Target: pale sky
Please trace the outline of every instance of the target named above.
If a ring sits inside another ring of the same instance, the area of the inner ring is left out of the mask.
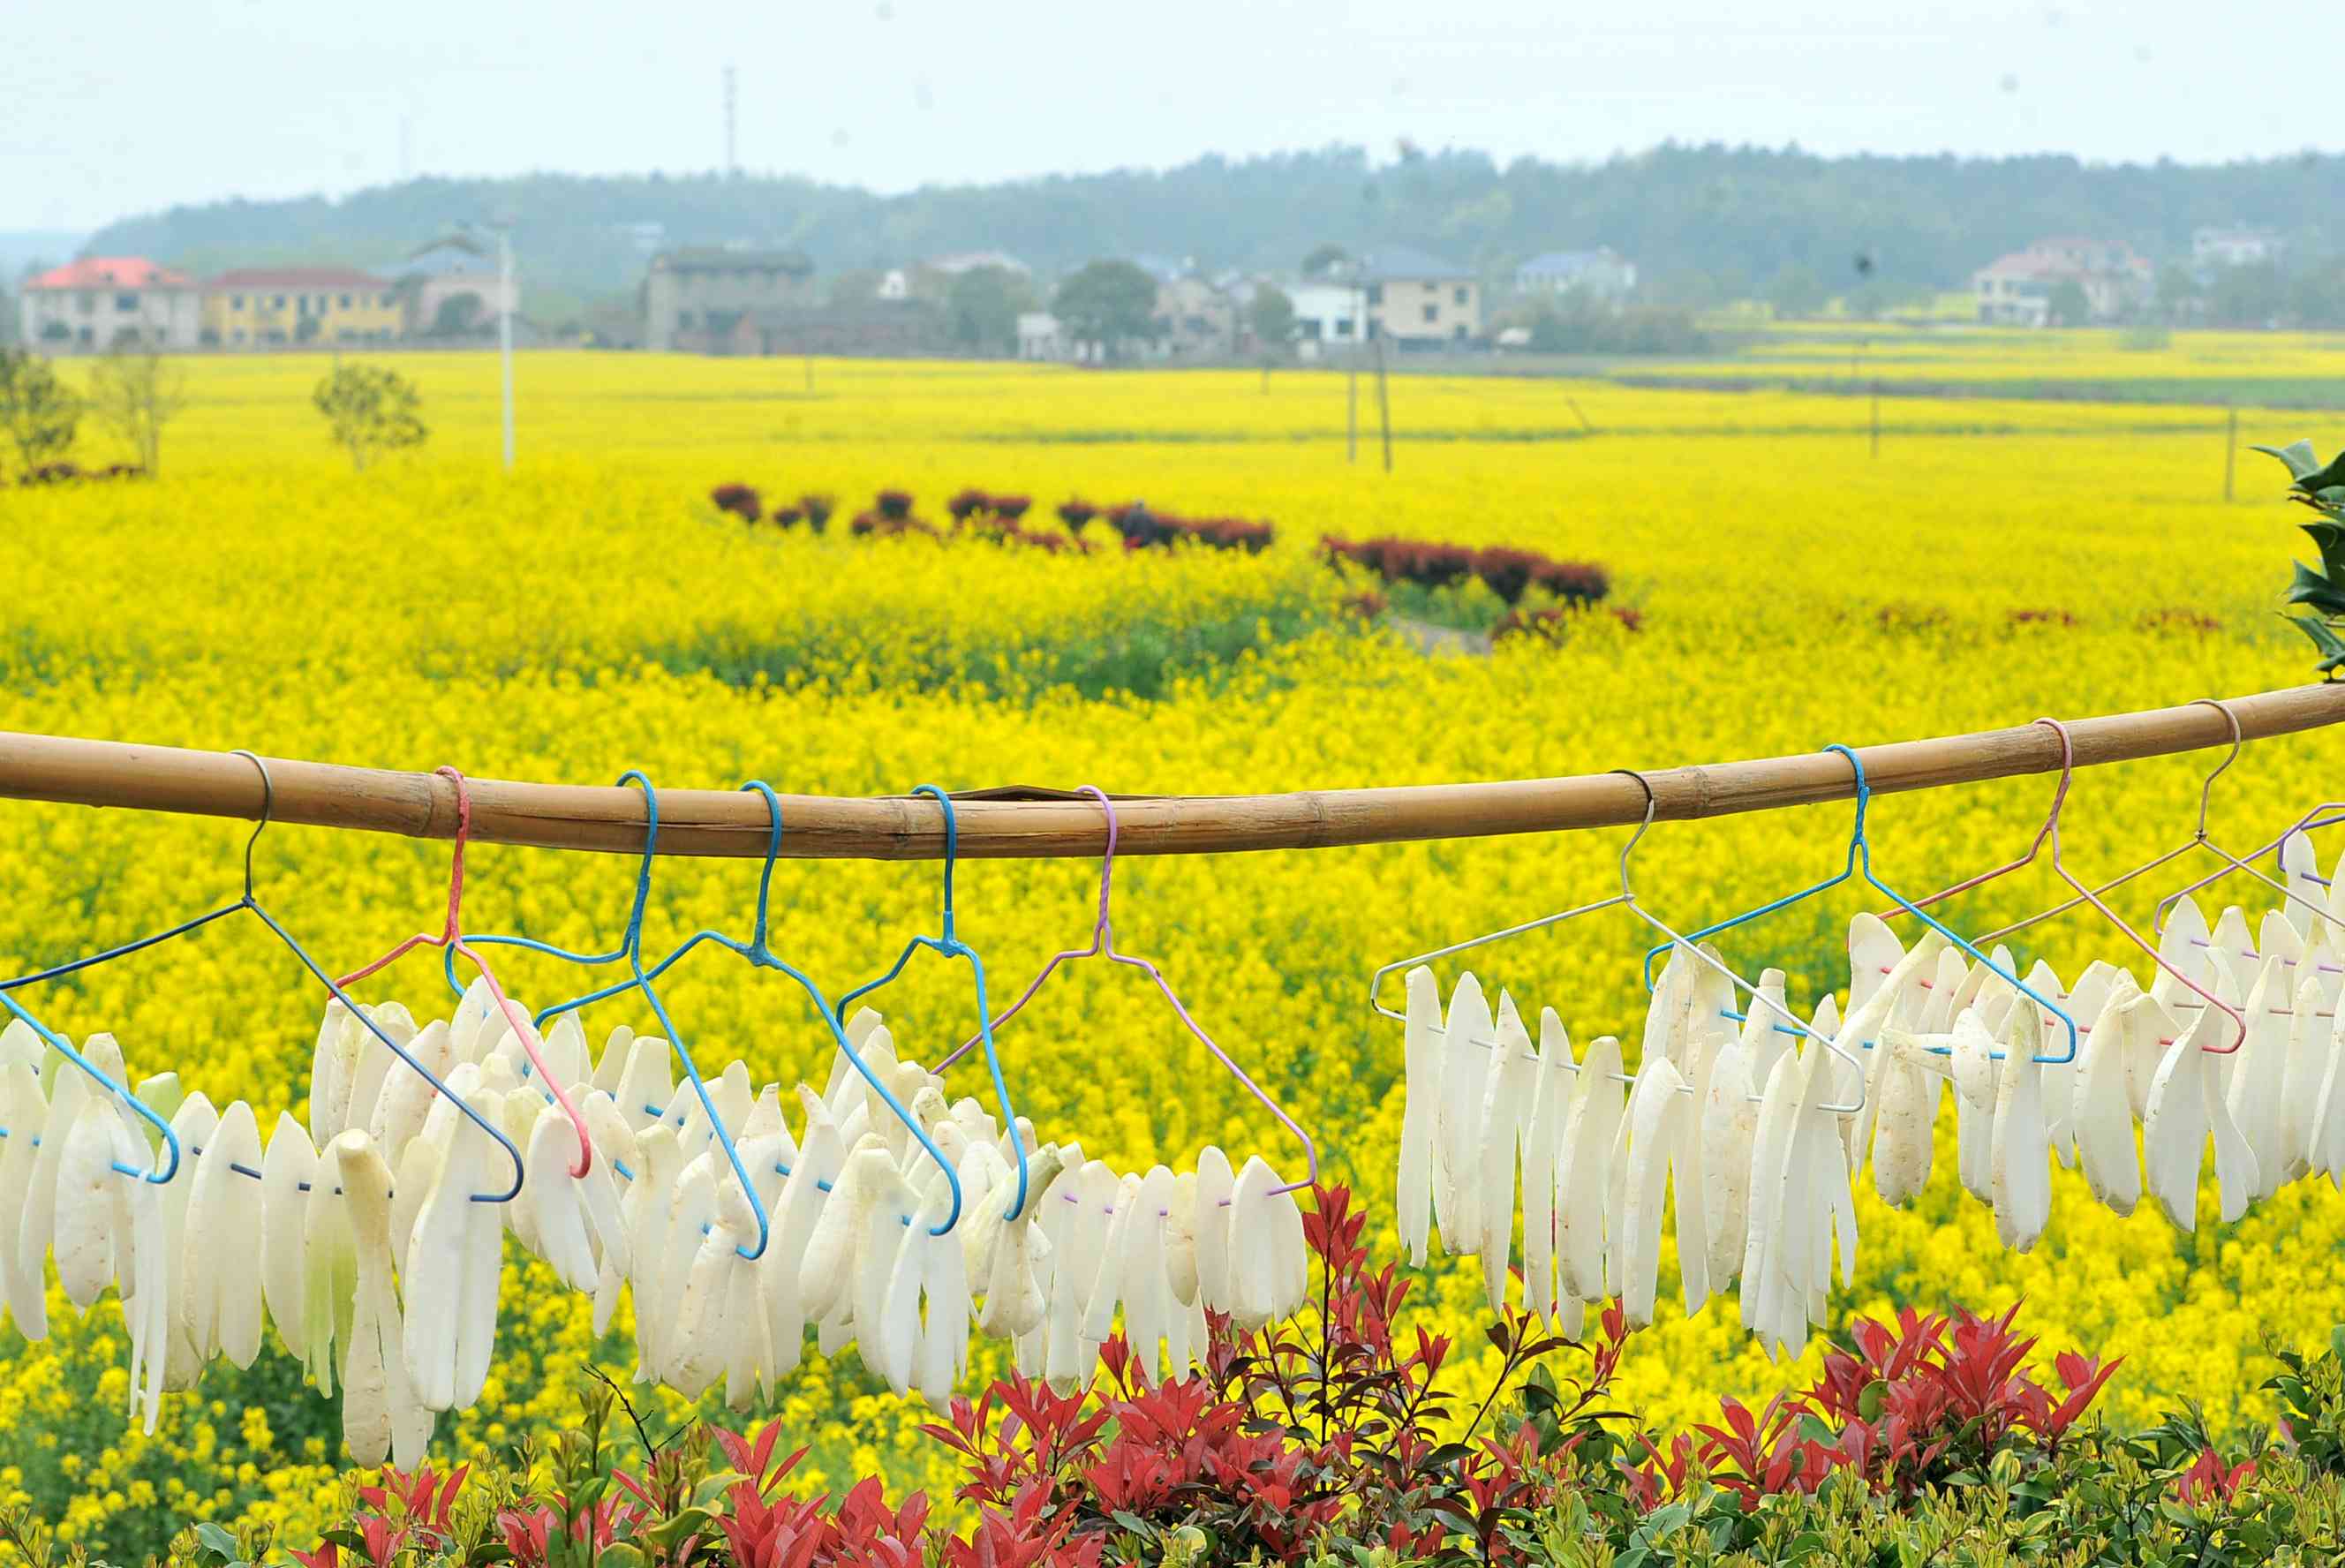
[[[722,5],[683,0],[412,0],[366,8],[299,0],[125,0],[101,6],[5,0],[0,23],[0,229],[81,228],[178,202],[344,192],[402,175],[709,170],[724,162],[721,70],[738,66],[741,165],[887,190],[1355,143],[1387,157],[1396,138],[1555,159],[1593,159],[1670,139],[1797,144],[1824,153],[2071,153],[2091,160],[2214,159],[2345,147],[2326,66],[2345,44],[2345,9],[2302,0],[2233,0],[2223,5],[2096,0],[1752,4],[1739,0],[1185,0],[1151,5],[1127,0],[859,0]]]

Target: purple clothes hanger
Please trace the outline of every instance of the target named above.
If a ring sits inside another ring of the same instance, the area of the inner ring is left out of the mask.
[[[1099,801],[1106,816],[1107,842],[1101,866],[1099,913],[1090,946],[1054,954],[1020,996],[990,1022],[997,1031],[1020,1011],[1063,962],[1097,957],[1141,970],[1150,978],[1190,1032],[1300,1141],[1305,1150],[1308,1170],[1305,1179],[1276,1189],[1277,1192],[1291,1192],[1315,1185],[1320,1167],[1314,1140],[1197,1023],[1154,964],[1148,959],[1117,951],[1112,936],[1111,912],[1112,868],[1118,836],[1118,824],[1114,807],[1103,790],[1086,784],[1077,792]],[[939,1075],[980,1041],[974,1036],[948,1055],[932,1069]]]

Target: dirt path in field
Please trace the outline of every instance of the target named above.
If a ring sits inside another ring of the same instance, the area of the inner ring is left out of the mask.
[[[1487,633],[1467,632],[1395,614],[1391,622],[1409,643],[1426,654],[1455,653],[1487,655],[1491,650],[1491,639]]]

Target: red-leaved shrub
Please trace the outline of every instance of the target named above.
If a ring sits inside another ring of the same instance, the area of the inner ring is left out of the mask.
[[[761,493],[755,488],[744,483],[734,482],[717,485],[710,493],[710,500],[718,510],[741,517],[746,522],[756,523],[762,516]]]

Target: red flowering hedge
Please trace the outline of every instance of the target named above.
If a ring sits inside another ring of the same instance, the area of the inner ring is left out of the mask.
[[[1558,561],[1536,551],[1497,545],[1478,550],[1466,546],[1387,535],[1357,541],[1329,534],[1322,538],[1322,551],[1332,561],[1344,561],[1376,572],[1387,582],[1406,582],[1426,589],[1450,587],[1477,576],[1507,604],[1517,605],[1533,586],[1568,604],[1590,604],[1609,596],[1610,582],[1605,568],[1589,562]]]
[[[308,1568],[400,1568],[510,1562],[519,1568],[569,1568],[598,1561],[676,1568],[984,1568],[1231,1563],[1518,1564],[1608,1560],[1620,1565],[1712,1560],[1895,1563],[1933,1561],[1915,1542],[2005,1538],[2089,1548],[2059,1561],[2262,1563],[2279,1544],[2338,1545],[2326,1533],[2345,1512],[2336,1362],[2283,1354],[2290,1449],[2226,1459],[2191,1416],[2122,1439],[2085,1418],[2119,1364],[2062,1353],[2046,1379],[2026,1370],[2037,1340],[2016,1330],[2017,1305],[1994,1316],[1902,1310],[1893,1321],[1856,1319],[1812,1381],[1752,1411],[1725,1398],[1719,1420],[1662,1442],[1609,1405],[1609,1386],[1632,1341],[1617,1304],[1598,1311],[1579,1342],[1509,1309],[1487,1330],[1497,1368],[1480,1386],[1454,1387],[1451,1342],[1401,1320],[1412,1284],[1393,1262],[1372,1268],[1362,1240],[1366,1215],[1338,1188],[1317,1189],[1304,1227],[1324,1285],[1315,1310],[1248,1335],[1214,1316],[1204,1367],[1179,1381],[1157,1382],[1120,1338],[1106,1344],[1094,1384],[1068,1391],[1012,1375],[924,1429],[960,1459],[961,1526],[941,1524],[918,1492],[891,1508],[873,1477],[837,1497],[790,1497],[783,1486],[806,1451],[785,1452],[779,1421],[748,1437],[706,1424],[657,1437],[607,1380],[575,1422],[509,1467],[383,1475],[353,1493],[348,1519],[295,1558]],[[0,1513],[0,1544],[37,1543],[37,1534]],[[1788,1559],[1772,1554],[1795,1537],[1811,1544]]]

